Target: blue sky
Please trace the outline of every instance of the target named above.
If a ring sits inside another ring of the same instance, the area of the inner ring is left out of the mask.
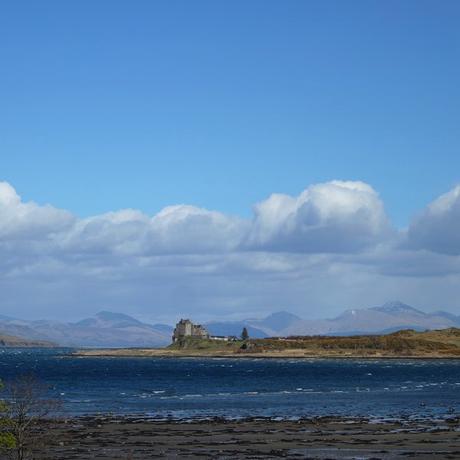
[[[331,316],[348,307],[375,305],[396,298],[426,309],[443,308],[459,313],[460,257],[460,3],[456,1],[198,1],[11,1],[0,6],[0,285],[3,313],[35,317],[59,315],[74,319],[99,310],[116,310],[167,321],[186,314],[200,320],[221,317],[257,316],[284,308],[305,317]]]
[[[399,226],[406,226],[413,213],[460,181],[460,87],[459,30],[460,6],[456,1],[350,1],[177,1],[149,2],[98,1],[64,2],[43,0],[4,3],[0,17],[0,135],[1,179],[11,182],[23,197],[65,208],[83,217],[119,208],[133,207],[151,214],[172,203],[187,203],[244,216],[250,215],[252,205],[274,192],[297,194],[309,184],[335,179],[362,180],[371,184],[381,194],[390,215]]]

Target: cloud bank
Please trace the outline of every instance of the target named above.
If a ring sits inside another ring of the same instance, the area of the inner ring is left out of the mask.
[[[258,250],[317,253],[331,253],[356,252],[384,241],[391,229],[383,205],[376,192],[368,185],[362,182],[334,181],[310,186],[297,197],[287,195],[275,194],[255,206],[255,213],[248,239],[248,246]]]
[[[416,219],[411,223],[408,236],[409,242],[413,248],[422,249],[426,249],[436,253],[452,255],[460,255],[460,184],[447,193],[441,196],[428,205]]]
[[[274,194],[254,206],[252,218],[246,219],[185,204],[169,206],[151,217],[138,210],[126,209],[86,218],[79,218],[68,211],[32,202],[24,202],[10,183],[0,181],[0,284],[3,312],[33,317],[47,316],[76,317],[104,308],[140,314],[146,317],[170,319],[183,313],[205,318],[224,315],[237,316],[288,308],[304,316],[332,314],[348,306],[363,306],[398,297],[420,304],[439,302],[431,307],[456,308],[453,298],[460,292],[460,185],[434,200],[413,219],[407,230],[396,229],[390,221],[378,193],[368,184],[356,181],[332,181],[309,186],[297,196]]]

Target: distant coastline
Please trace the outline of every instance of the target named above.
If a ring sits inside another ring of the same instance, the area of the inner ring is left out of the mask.
[[[0,333],[0,347],[15,348],[53,348],[57,346],[55,343],[43,340],[36,340],[28,339],[16,336],[8,335]]]
[[[430,359],[460,359],[460,329],[451,328],[446,330],[419,332],[411,330],[405,330],[386,335],[347,336],[343,337],[315,336],[241,340],[224,343],[207,339],[191,339],[176,343],[166,348],[132,348],[77,350],[72,356],[89,357],[129,357],[188,358],[192,357],[211,358],[320,358],[411,359],[417,358]]]
[[[249,353],[245,354],[227,353],[215,353],[211,354],[203,353],[181,353],[177,352],[169,353],[162,349],[95,349],[93,350],[81,350],[71,353],[71,356],[76,357],[127,358],[131,357],[136,358],[199,358],[220,359],[224,358],[239,359],[374,359],[378,360],[383,359],[432,359],[436,360],[441,359],[450,359],[455,360],[460,359],[460,355],[423,354],[415,355],[392,355],[380,354],[369,355],[321,354],[313,355],[307,354],[281,353]]]

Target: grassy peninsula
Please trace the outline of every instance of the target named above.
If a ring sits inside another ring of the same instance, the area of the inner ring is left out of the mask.
[[[308,336],[239,340],[226,342],[208,339],[199,339],[188,337],[166,348],[146,349],[134,348],[114,349],[84,350],[73,353],[78,356],[97,356],[132,357],[136,356],[151,357],[214,357],[303,358],[460,358],[460,329],[456,328],[422,332],[411,330],[403,330],[386,335],[336,336]]]

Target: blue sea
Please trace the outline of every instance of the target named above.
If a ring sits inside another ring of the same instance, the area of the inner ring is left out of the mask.
[[[443,418],[460,414],[460,360],[429,360],[303,359],[221,359],[181,358],[87,358],[71,357],[69,349],[2,349],[0,353],[0,379],[8,381],[22,374],[33,374],[42,381],[50,385],[51,393],[62,400],[64,413],[68,415],[101,414],[145,416],[156,418],[193,419],[212,417],[239,418],[251,417],[294,418],[333,415],[350,417],[357,416],[376,418]]]

